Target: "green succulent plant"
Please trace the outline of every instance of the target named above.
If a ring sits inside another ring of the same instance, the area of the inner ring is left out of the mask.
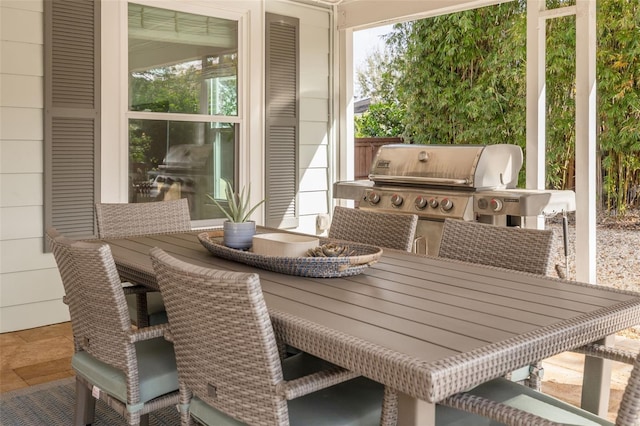
[[[220,204],[211,194],[206,194],[231,222],[238,223],[246,222],[254,211],[263,203],[267,200],[265,198],[249,209],[249,205],[251,191],[250,184],[247,188],[243,187],[239,193],[235,193],[231,184],[228,181],[225,190],[225,194],[228,206],[226,207]]]

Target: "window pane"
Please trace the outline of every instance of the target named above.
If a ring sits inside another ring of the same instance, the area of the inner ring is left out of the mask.
[[[143,202],[160,201],[181,198],[188,198],[192,220],[199,220],[223,218],[223,214],[215,207],[208,195],[224,200],[226,181],[234,185],[234,170],[236,146],[236,129],[234,124],[228,123],[200,122],[180,122],[172,121],[131,119],[129,123],[129,178],[130,182],[129,202]]]
[[[129,80],[129,110],[134,111],[143,111],[236,116],[238,109],[237,88],[238,26],[236,21],[132,4],[128,5]]]

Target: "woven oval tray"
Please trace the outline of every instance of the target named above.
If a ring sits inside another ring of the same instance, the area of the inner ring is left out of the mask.
[[[199,233],[198,238],[201,244],[213,254],[219,257],[247,264],[263,269],[286,274],[308,277],[319,277],[324,278],[350,276],[359,274],[380,258],[383,250],[379,247],[356,243],[348,243],[349,249],[353,251],[355,255],[339,257],[281,257],[256,254],[250,251],[243,251],[227,247],[223,243],[223,230]],[[333,240],[320,239],[320,244],[325,244]]]

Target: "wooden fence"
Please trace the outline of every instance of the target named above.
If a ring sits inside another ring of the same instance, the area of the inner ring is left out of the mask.
[[[368,179],[372,162],[380,146],[388,144],[393,144],[402,143],[401,138],[355,138],[355,150],[354,155],[355,167],[354,174],[356,180]]]

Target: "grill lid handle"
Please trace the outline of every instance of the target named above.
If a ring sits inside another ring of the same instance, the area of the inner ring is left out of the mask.
[[[424,184],[453,185],[466,185],[470,184],[469,179],[457,179],[447,178],[427,177],[403,176],[393,176],[370,174],[369,179],[376,182],[393,183]]]

